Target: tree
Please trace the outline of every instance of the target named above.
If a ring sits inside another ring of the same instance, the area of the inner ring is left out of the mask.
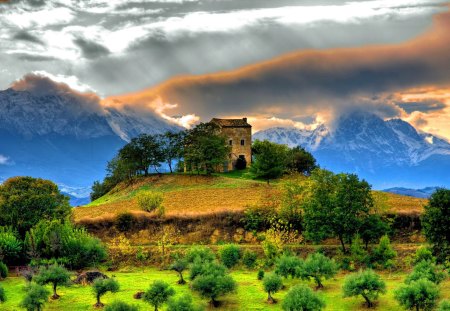
[[[450,311],[450,300],[442,300],[438,307],[437,311]]]
[[[416,250],[413,260],[413,263],[416,264],[422,261],[427,261],[435,263],[436,262],[436,258],[433,256],[432,252],[429,248],[425,247],[421,247]]]
[[[175,292],[173,288],[169,286],[170,285],[163,281],[154,281],[147,291],[144,293],[143,298],[144,301],[154,306],[154,310],[157,311],[160,306],[167,302],[169,298],[175,294]]]
[[[198,261],[201,263],[208,263],[214,261],[216,258],[215,254],[214,254],[210,248],[203,246],[195,246],[191,247],[186,255],[186,260],[190,263],[194,263],[194,261]]]
[[[257,178],[261,178],[266,180],[269,185],[270,180],[278,178],[285,173],[287,168],[286,164],[288,155],[288,148],[286,145],[282,145],[270,142],[267,140],[262,141],[256,140],[253,144],[252,148],[252,152],[254,159],[250,168],[250,172]]]
[[[361,295],[365,300],[368,308],[373,307],[373,302],[377,299],[380,294],[386,294],[386,287],[385,283],[380,276],[371,270],[361,271],[351,274],[347,276],[344,282],[343,289],[344,297],[348,297],[357,296]]]
[[[415,265],[413,271],[406,277],[405,283],[409,284],[410,283],[422,279],[426,279],[436,284],[440,284],[446,278],[446,274],[441,267],[430,261],[421,261]]]
[[[192,301],[192,297],[186,294],[178,298],[173,298],[169,299],[168,304],[167,311],[200,311],[203,309],[202,308],[194,306],[193,302]]]
[[[382,219],[379,215],[375,214],[369,214],[366,218],[362,220],[361,227],[359,234],[365,245],[365,249],[368,250],[368,244],[379,240],[382,236],[387,234],[389,230],[389,225],[384,221]]]
[[[6,295],[4,290],[2,286],[0,284],[0,303],[2,303],[6,301]]]
[[[21,254],[22,250],[22,242],[19,237],[17,232],[10,227],[0,227],[0,260],[8,264],[12,264],[16,262],[20,259]]]
[[[110,304],[106,306],[105,311],[138,311],[139,309],[137,306],[128,304],[124,302],[120,301],[115,301]]]
[[[170,269],[177,272],[179,276],[178,284],[185,284],[186,282],[183,277],[183,273],[186,269],[187,270],[189,264],[187,260],[184,258],[177,258],[172,264],[170,267]]]
[[[239,246],[234,244],[230,244],[222,246],[219,250],[219,255],[222,263],[229,269],[233,267],[239,262],[241,255],[241,251]]]
[[[183,150],[184,132],[180,131],[175,133],[169,131],[164,134],[160,135],[161,149],[164,158],[169,167],[170,173],[173,173],[173,161],[181,158],[183,154]]]
[[[296,285],[289,290],[283,302],[282,307],[283,311],[319,311],[325,308],[325,302],[315,293],[311,289],[305,285]]]
[[[288,278],[289,277],[294,278],[298,277],[300,268],[302,264],[302,263],[301,259],[296,256],[287,254],[283,254],[281,257],[276,260],[275,269],[276,274],[277,274],[283,277]]]
[[[245,266],[249,269],[253,269],[256,265],[257,259],[257,253],[250,250],[245,250],[242,257],[242,261]]]
[[[21,300],[20,306],[28,311],[42,311],[43,305],[47,302],[50,292],[46,288],[40,285],[31,283],[25,287],[26,294],[22,301]]]
[[[23,238],[26,232],[41,220],[64,219],[71,214],[71,210],[68,197],[60,193],[57,185],[50,181],[38,178],[26,177],[14,177],[6,180],[0,187],[0,225],[5,226],[10,226],[16,229]]]
[[[136,199],[139,206],[142,210],[148,212],[152,212],[156,210],[160,210],[164,209],[162,204],[164,199],[163,194],[159,192],[147,191],[141,191],[136,195]]]
[[[302,279],[314,279],[318,288],[323,288],[322,279],[329,279],[336,275],[337,271],[337,266],[334,260],[330,259],[324,255],[320,253],[313,253],[315,254],[310,254],[301,266],[300,265],[299,274]]]
[[[317,168],[316,160],[313,155],[304,149],[303,147],[298,146],[289,150],[287,158],[287,169],[291,171],[300,173],[306,176],[309,176],[313,170]]]
[[[268,273],[263,279],[263,285],[264,289],[268,294],[268,302],[270,303],[274,303],[275,301],[273,297],[272,298],[272,294],[278,292],[282,287],[282,280],[280,276],[275,273]]]
[[[422,224],[424,233],[428,241],[432,246],[433,251],[439,262],[444,262],[450,259],[450,222],[447,220],[450,219],[450,190],[441,188],[435,191],[430,198],[429,204],[425,206],[425,210],[422,219]]]
[[[108,292],[115,293],[119,291],[119,284],[116,280],[111,278],[107,279],[103,279],[97,278],[94,282],[92,286],[93,292],[96,298],[97,303],[93,306],[99,308],[105,306],[103,305],[105,304],[101,303],[100,298]]]
[[[42,267],[39,269],[39,273],[35,276],[34,280],[35,280],[37,284],[41,285],[52,284],[53,292],[52,299],[59,299],[60,296],[57,293],[57,286],[65,286],[69,284],[70,278],[70,273],[63,267],[56,264],[48,267]]]
[[[432,310],[435,306],[437,300],[439,296],[439,290],[437,286],[432,282],[426,279],[421,279],[419,280],[410,282],[410,283],[401,287],[394,292],[394,296],[401,306],[402,306],[406,309],[419,311],[420,310]]]
[[[385,234],[380,240],[379,245],[373,249],[370,259],[371,263],[384,269],[392,267],[394,264],[394,260],[397,255],[396,251],[395,251],[391,245],[389,237]]]

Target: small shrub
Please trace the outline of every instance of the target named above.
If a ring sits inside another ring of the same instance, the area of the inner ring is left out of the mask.
[[[344,282],[343,289],[344,297],[348,297],[357,296],[361,295],[365,300],[368,308],[373,307],[373,302],[377,299],[380,294],[386,293],[386,287],[385,283],[380,276],[371,270],[366,270],[351,274],[346,277]]]
[[[169,299],[167,306],[167,311],[199,311],[203,309],[195,306],[192,301],[192,297],[191,296],[186,294],[178,298],[173,298]]]
[[[450,311],[450,300],[442,300],[437,309],[437,311]]]
[[[32,283],[25,287],[26,294],[20,304],[20,306],[28,311],[41,310],[43,306],[48,300],[50,293],[46,288],[40,285]]]
[[[242,261],[245,266],[249,269],[251,269],[255,268],[257,260],[257,253],[249,250],[245,250],[242,257]]]
[[[409,283],[413,281],[416,281],[420,279],[427,279],[432,282],[436,284],[440,284],[446,277],[446,273],[442,269],[441,267],[432,262],[428,261],[421,261],[416,265],[411,273],[407,277],[405,283]]]
[[[292,255],[284,254],[278,259],[277,259],[275,267],[275,272],[279,275],[283,277],[288,278],[289,277],[294,278],[298,277],[299,274],[299,270],[302,264],[302,263],[301,259],[296,256]]]
[[[295,311],[299,310],[306,311],[319,311],[325,308],[325,302],[315,293],[307,286],[302,284],[303,285],[297,285],[291,288],[288,292],[282,304],[282,309],[286,311]]]
[[[136,195],[136,199],[140,208],[144,211],[148,212],[152,212],[161,208],[162,207],[163,199],[163,194],[159,192],[145,191],[141,191]]]
[[[38,274],[36,275],[34,279],[36,283],[41,285],[52,284],[53,292],[52,299],[59,299],[60,296],[57,293],[57,286],[64,286],[69,284],[70,278],[70,274],[63,266],[53,265],[49,267],[41,267]]]
[[[219,251],[219,255],[222,263],[228,268],[231,268],[235,266],[239,261],[241,256],[241,252],[240,247],[234,244],[229,244],[221,247]]]
[[[329,279],[335,276],[337,272],[337,266],[334,260],[330,259],[324,255],[320,253],[313,253],[315,254],[310,254],[301,266],[299,270],[299,276],[303,279],[307,280],[311,279],[315,280],[318,289],[323,288],[322,279]]]
[[[127,232],[131,230],[135,221],[135,220],[134,216],[130,213],[120,213],[116,218],[115,223],[115,227],[121,232]]]
[[[429,248],[425,247],[421,247],[416,250],[413,260],[413,263],[416,264],[423,261],[436,262],[436,258],[433,256],[432,252]]]
[[[4,290],[2,286],[0,284],[0,303],[2,303],[6,301],[6,295]]]
[[[116,280],[111,278],[109,279],[101,279],[99,278],[94,281],[92,288],[94,294],[96,298],[96,303],[94,306],[98,308],[105,306],[103,305],[105,304],[101,303],[100,298],[108,292],[114,293],[119,291],[119,284]]]
[[[150,288],[145,292],[143,296],[143,300],[153,306],[155,311],[165,303],[166,303],[171,296],[175,295],[175,292],[173,288],[169,286],[170,285],[163,281],[154,281]]]
[[[257,278],[258,280],[262,280],[263,279],[265,275],[265,271],[263,270],[259,270],[257,274]]]
[[[198,261],[201,263],[205,263],[214,261],[216,258],[215,254],[214,254],[210,248],[202,246],[192,246],[186,255],[186,260],[190,263],[194,263],[194,261]]]
[[[0,261],[0,279],[3,279],[7,277],[8,275],[8,267],[4,263]]]
[[[139,309],[137,306],[128,304],[124,302],[120,301],[115,301],[110,304],[106,306],[105,311],[138,311]]]
[[[435,306],[437,300],[439,296],[439,290],[437,286],[432,282],[426,279],[421,279],[419,280],[410,282],[410,283],[401,287],[394,292],[394,296],[401,306],[402,306],[406,309],[425,310],[432,310]]]
[[[278,292],[282,287],[282,280],[280,276],[275,273],[270,273],[265,276],[263,280],[263,285],[264,289],[268,294],[268,302],[270,303],[274,303],[275,301],[273,297],[272,298],[272,294]]]
[[[385,234],[380,240],[379,245],[373,249],[371,256],[370,261],[375,267],[379,267],[385,269],[392,267],[394,264],[394,260],[397,255],[396,251],[392,248],[389,237]]]

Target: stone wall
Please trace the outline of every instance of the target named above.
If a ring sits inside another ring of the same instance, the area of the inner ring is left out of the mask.
[[[232,141],[231,148],[231,158],[228,164],[228,170],[233,170],[236,162],[240,155],[244,155],[247,162],[247,166],[251,164],[251,153],[252,135],[252,131],[251,127],[239,127],[233,128],[229,127],[225,127],[221,129],[223,134],[227,137],[227,143],[229,144],[230,140]],[[244,140],[244,145],[241,145],[241,140]]]

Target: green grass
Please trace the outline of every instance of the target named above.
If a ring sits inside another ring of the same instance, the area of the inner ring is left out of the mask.
[[[274,305],[267,305],[266,300],[266,295],[263,291],[261,281],[256,281],[256,271],[239,270],[231,272],[238,285],[236,293],[220,298],[222,305],[216,310],[281,310],[281,303],[289,288],[294,285],[304,281],[296,280],[284,280],[285,289],[273,295],[279,302]],[[153,268],[148,268],[144,271],[135,269],[129,272],[125,271],[109,273],[109,275],[114,274],[119,282],[121,287],[119,292],[114,294],[109,293],[102,298],[102,302],[107,304],[115,300],[120,300],[140,306],[142,311],[152,309],[140,300],[133,299],[133,295],[138,291],[146,290],[151,283],[156,280],[163,280],[171,284],[176,291],[176,296],[185,293],[192,293],[187,285],[176,285],[177,277],[173,271],[163,271]],[[57,291],[61,296],[61,300],[51,301],[45,306],[44,310],[63,310],[67,311],[84,310],[95,310],[93,306],[95,299],[89,286],[74,285],[70,287],[62,287]],[[341,290],[344,275],[340,274],[334,279],[324,281],[325,289],[318,292],[324,299],[327,305],[326,310],[366,310],[361,297],[343,299]],[[18,307],[23,294],[24,279],[16,277],[10,277],[0,283],[4,288],[8,299],[6,303],[0,305],[0,310],[23,310]],[[383,272],[382,276],[387,284],[387,294],[380,297],[376,310],[402,310],[393,297],[393,290],[402,284],[405,274],[400,272],[392,275]],[[441,285],[442,298],[450,298],[450,281],[448,280]],[[197,294],[193,293],[195,303],[205,306],[208,310],[209,306],[205,300],[200,298]],[[306,283],[313,288],[314,283]]]

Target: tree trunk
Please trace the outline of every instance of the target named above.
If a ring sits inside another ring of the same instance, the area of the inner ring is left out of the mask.
[[[347,254],[347,249],[345,248],[345,244],[343,240],[343,237],[341,236],[339,236],[339,240],[341,244],[342,250],[344,254]]]
[[[179,272],[179,276],[180,278],[178,282],[178,284],[185,284],[186,283],[183,277],[182,272]]]
[[[321,282],[320,277],[316,277],[314,278],[317,284],[317,285],[316,289],[320,289],[323,288],[323,284]]]
[[[270,291],[268,291],[268,303],[273,304],[275,302],[272,296],[271,295]]]
[[[168,161],[168,165],[169,167],[170,173],[173,173],[172,166],[172,161]]]
[[[364,295],[362,295],[365,300],[366,300],[367,306],[368,308],[372,308],[373,306],[373,304],[366,295],[362,294]]]
[[[53,300],[59,299],[60,296],[58,295],[56,290],[57,286],[57,284],[55,283],[53,283],[53,294],[52,299],[55,299]]]

